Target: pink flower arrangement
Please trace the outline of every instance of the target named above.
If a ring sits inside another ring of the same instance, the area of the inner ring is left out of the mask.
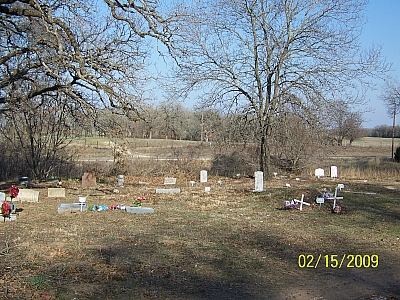
[[[146,200],[146,197],[144,196],[140,197],[134,196],[133,200],[132,201],[132,205],[136,207],[140,207],[142,206],[142,202]]]

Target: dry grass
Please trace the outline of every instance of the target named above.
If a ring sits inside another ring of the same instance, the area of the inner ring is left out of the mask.
[[[187,182],[177,182],[182,191],[180,195],[155,194],[154,189],[161,186],[162,178],[153,178],[148,185],[133,184],[139,179],[127,177],[128,183],[118,194],[112,193],[117,184],[102,184],[96,189],[83,189],[73,182],[67,182],[67,199],[45,198],[46,189],[41,190],[41,202],[19,204],[24,210],[17,221],[3,223],[3,230],[0,235],[3,275],[0,281],[3,287],[2,296],[12,299],[147,299],[155,297],[166,299],[312,299],[356,298],[367,299],[375,294],[388,297],[400,292],[397,280],[398,276],[400,208],[396,204],[398,191],[378,185],[361,183],[346,183],[345,200],[340,202],[346,213],[339,215],[331,214],[329,205],[308,207],[303,211],[282,209],[283,199],[299,198],[302,192],[310,203],[322,187],[333,188],[337,181],[291,181],[292,189],[283,188],[285,181],[279,179],[268,182],[265,193],[252,193],[253,179],[236,180],[224,178],[221,188],[217,183],[218,178],[210,178],[211,194],[204,193],[204,186],[189,187]],[[377,269],[332,269],[320,265],[317,269],[300,269],[297,264],[299,254],[379,254],[380,264]],[[135,215],[120,211],[69,213],[57,213],[57,203],[72,202],[80,195],[86,195],[90,204],[111,205],[119,203],[129,204],[134,194],[148,196],[146,205],[155,208],[154,215]],[[369,196],[357,192],[378,193]],[[333,285],[335,290],[325,289]]]
[[[22,210],[17,221],[2,223],[0,234],[0,257],[1,261],[0,298],[13,299],[279,299],[399,299],[400,289],[400,228],[399,184],[397,178],[381,180],[358,178],[342,177],[344,170],[339,167],[340,180],[327,178],[318,180],[314,177],[301,176],[301,182],[290,177],[273,179],[265,182],[265,193],[253,193],[254,180],[250,178],[233,179],[210,176],[207,185],[211,187],[211,193],[207,194],[198,182],[198,173],[171,174],[178,177],[177,187],[181,188],[181,194],[156,194],[155,189],[163,186],[163,176],[149,178],[146,173],[135,176],[125,176],[125,187],[118,187],[116,177],[104,177],[96,189],[82,188],[79,182],[66,181],[67,198],[48,198],[46,186],[34,187],[40,191],[40,203],[16,203]],[[130,205],[133,195],[145,195],[148,199],[144,205],[155,209],[155,214],[135,215],[120,211],[57,213],[57,207],[60,202],[76,202],[79,196],[87,196],[87,203],[109,206],[120,203]],[[302,254],[322,255],[343,254],[379,255],[379,268],[326,268],[324,257],[317,268],[298,268],[298,257]],[[315,198],[325,187],[332,191],[338,183],[345,183],[345,190],[339,194],[345,198],[339,202],[343,209],[343,214],[331,214],[331,201],[321,206],[314,203]],[[283,210],[283,200],[300,199],[302,193],[312,205],[302,210]],[[193,188],[188,183],[192,179],[197,181]],[[222,187],[217,184],[219,178],[223,180]],[[292,188],[285,188],[286,183],[290,183]],[[148,183],[138,185],[139,180]],[[120,193],[113,193],[116,187]]]

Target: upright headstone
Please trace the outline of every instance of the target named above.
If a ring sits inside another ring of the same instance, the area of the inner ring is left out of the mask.
[[[48,188],[48,197],[65,197],[65,188]]]
[[[205,170],[201,170],[200,173],[200,182],[202,183],[206,183],[207,181],[207,171]]]
[[[97,187],[96,178],[93,173],[84,173],[82,177],[82,187]]]
[[[211,187],[205,187],[205,191],[206,193],[210,193],[211,189]]]
[[[6,199],[6,194],[2,192],[0,192],[0,203],[4,202]]]
[[[164,181],[164,185],[175,185],[177,180],[176,178],[165,178]]]
[[[338,176],[338,170],[337,166],[331,166],[331,178],[337,178]]]
[[[255,192],[260,192],[264,191],[263,184],[263,172],[261,171],[257,171],[254,173],[255,181]]]
[[[124,175],[118,175],[118,184],[119,186],[123,186],[124,184]]]
[[[15,199],[16,200],[22,202],[24,201],[29,202],[39,202],[39,191],[37,191],[29,189],[20,189],[18,195]]]
[[[315,175],[318,179],[319,178],[324,176],[324,169],[320,168],[316,168],[318,169],[315,169]]]

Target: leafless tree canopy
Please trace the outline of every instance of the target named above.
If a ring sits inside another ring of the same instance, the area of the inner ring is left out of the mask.
[[[63,99],[86,110],[98,107],[108,107],[120,112],[130,113],[135,118],[139,112],[142,94],[142,86],[146,79],[144,69],[149,52],[146,36],[150,36],[167,43],[168,38],[166,22],[156,13],[155,1],[82,1],[16,0],[14,1],[0,1],[0,97],[1,109],[7,109],[9,103],[22,103],[38,96],[55,94],[56,90]]]
[[[260,145],[260,169],[270,174],[268,139],[272,134],[276,118],[287,105],[294,105],[305,111],[312,111],[331,99],[331,94],[352,88],[356,88],[361,84],[368,84],[367,77],[379,74],[387,67],[379,61],[379,49],[361,50],[358,39],[363,21],[362,12],[366,4],[365,1],[344,0],[339,1],[333,0],[314,1],[308,0],[273,1],[257,0],[240,1],[236,0],[226,1],[197,1],[191,6],[184,7],[180,14],[190,16],[182,19],[179,35],[174,37],[175,57],[179,64],[179,74],[186,82],[186,88],[201,85],[209,92],[204,99],[209,103],[219,103],[229,107],[236,105],[242,106],[245,111],[254,115],[257,119]]]

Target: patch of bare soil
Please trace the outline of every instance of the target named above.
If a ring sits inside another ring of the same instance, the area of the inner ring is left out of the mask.
[[[265,183],[265,192],[253,193],[254,178],[239,179],[211,177],[206,185],[197,181],[192,188],[189,182],[190,178],[179,177],[175,187],[182,189],[180,194],[156,194],[154,189],[173,187],[163,185],[163,178],[125,177],[125,187],[119,187],[114,177],[94,188],[82,188],[78,182],[66,182],[66,198],[47,198],[47,187],[41,186],[32,187],[40,191],[40,203],[15,203],[23,210],[16,221],[1,222],[0,239],[0,298],[11,299],[279,299],[400,299],[400,232],[399,185],[392,183],[390,190],[381,184],[344,182],[343,200],[338,203],[344,208],[343,214],[331,214],[331,202],[319,206],[314,199],[325,188],[333,190],[339,180],[318,180],[310,178],[299,181],[292,179],[275,179]],[[88,204],[111,206],[117,204],[131,205],[133,195],[146,196],[145,207],[153,207],[155,214],[130,214],[121,210],[71,212],[57,213],[58,203],[76,203],[79,196],[86,196]],[[283,200],[300,199],[302,193],[311,205],[304,207],[303,211],[283,209]],[[375,267],[366,261],[373,256],[380,259]],[[351,262],[350,255],[359,255],[365,261]],[[341,261],[344,256],[342,267],[335,266],[335,258]],[[211,186],[211,193],[204,193],[205,186]],[[289,180],[291,188],[285,187]]]

